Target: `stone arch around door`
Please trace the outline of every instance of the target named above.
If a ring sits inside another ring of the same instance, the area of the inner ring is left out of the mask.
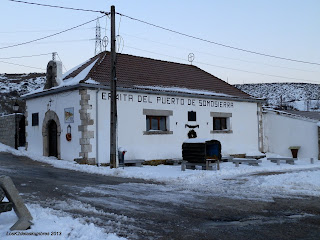
[[[49,126],[52,126],[52,121],[54,121],[56,125],[56,135],[57,133],[56,140],[56,147],[57,155],[56,153],[58,159],[61,159],[60,143],[61,127],[59,119],[57,115],[54,111],[48,110],[45,115],[42,126],[43,146],[43,155],[45,156],[49,156],[49,143],[50,145],[49,138]]]

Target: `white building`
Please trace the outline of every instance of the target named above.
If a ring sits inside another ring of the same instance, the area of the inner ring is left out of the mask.
[[[261,100],[254,98],[195,66],[157,60],[118,53],[117,58],[118,112],[118,147],[123,147],[127,150],[126,159],[140,159],[151,160],[177,158],[181,158],[181,147],[184,140],[188,139],[188,134],[193,128],[198,138],[215,139],[221,141],[223,154],[242,154],[262,150],[262,117]],[[91,164],[109,163],[110,129],[110,102],[109,98],[110,68],[110,56],[109,52],[103,52],[65,74],[62,80],[59,73],[60,65],[51,61],[48,65],[47,83],[44,89],[25,96],[27,109],[26,114],[27,150],[35,152],[48,156],[56,156],[60,159],[75,160]],[[50,71],[54,73],[52,78]]]
[[[295,111],[291,110],[281,110],[265,109],[263,113],[264,148],[264,151],[274,153],[288,157],[292,157],[289,147],[300,147],[298,154],[298,158],[309,158],[320,159],[320,132],[318,124],[320,120],[320,112]]]

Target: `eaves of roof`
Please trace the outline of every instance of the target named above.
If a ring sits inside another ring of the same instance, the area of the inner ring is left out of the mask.
[[[168,91],[153,90],[147,89],[136,88],[124,87],[117,87],[117,92],[124,92],[141,93],[148,94],[163,95],[174,96],[185,97],[198,98],[211,99],[224,100],[231,101],[246,102],[265,103],[265,100],[258,99],[254,98],[244,98],[228,96],[217,96],[200,94]],[[60,92],[70,91],[78,89],[83,88],[106,90],[106,91],[110,90],[110,86],[93,84],[80,83],[75,85],[60,87],[58,88],[54,88],[21,97],[21,98],[26,100],[36,98],[53,94],[62,93]]]
[[[316,123],[320,121],[320,113],[316,112],[297,111],[285,110],[277,110],[269,108],[264,108],[263,111],[265,113],[271,113],[280,115],[291,118],[303,120]]]

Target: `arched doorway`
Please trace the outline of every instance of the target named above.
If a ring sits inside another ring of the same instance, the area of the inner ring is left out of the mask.
[[[42,126],[43,146],[43,155],[46,156],[54,156],[58,158],[59,159],[61,159],[60,143],[61,127],[59,119],[57,115],[54,111],[48,110],[45,115]]]
[[[50,120],[48,123],[48,156],[51,156],[58,157],[57,144],[57,125],[55,121],[54,120]]]

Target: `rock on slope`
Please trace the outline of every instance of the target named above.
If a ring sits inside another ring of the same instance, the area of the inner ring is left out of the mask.
[[[30,92],[43,86],[45,82],[45,73],[31,73],[27,74],[0,74],[0,115],[9,114],[14,112],[12,108],[15,102],[18,101],[20,107],[19,111],[23,113],[25,105],[24,102],[17,100],[20,95],[22,95]]]
[[[279,107],[281,104],[287,106],[300,110],[319,110],[320,100],[320,84],[300,83],[264,83],[260,84],[239,84],[233,85],[243,91],[253,96],[267,99],[268,104],[275,107]]]

